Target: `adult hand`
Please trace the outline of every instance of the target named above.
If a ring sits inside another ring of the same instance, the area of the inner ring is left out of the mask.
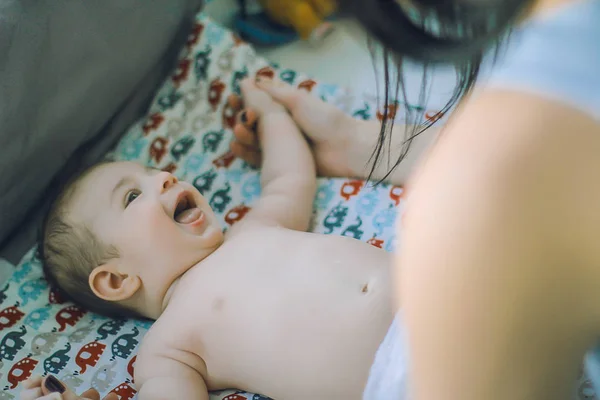
[[[50,375],[45,378],[38,376],[29,379],[22,383],[22,391],[20,394],[20,400],[100,400],[100,394],[94,389],[90,389],[84,392],[79,396],[75,394],[72,390],[53,376]],[[118,395],[111,393],[102,400],[119,400]]]

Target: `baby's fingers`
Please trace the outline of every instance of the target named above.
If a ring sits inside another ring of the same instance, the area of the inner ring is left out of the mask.
[[[43,377],[39,376],[35,376],[28,379],[21,383],[21,387],[22,389],[20,393],[19,399],[24,400],[35,400],[41,398],[43,395],[41,387]]]
[[[279,80],[275,80],[261,77],[257,81],[256,86],[267,93],[276,101],[284,106],[288,110],[293,113],[300,102],[305,100],[309,95],[307,91],[298,89],[286,83]]]
[[[240,82],[240,86],[243,100],[245,107],[256,107],[262,104],[269,103],[273,101],[270,95],[265,92],[261,90],[257,87],[255,82],[249,78],[245,78]]]
[[[36,400],[44,397],[43,396],[42,390],[40,386],[38,386],[39,387],[25,389],[20,392],[20,396],[19,399],[22,400]]]
[[[265,91],[260,89],[253,80],[246,78],[240,83],[244,105],[245,107],[254,109],[260,116],[270,112],[278,112],[285,111],[285,108],[280,104],[274,101],[272,97]]]
[[[40,387],[42,382],[43,378],[42,376],[34,376],[30,378],[21,383],[21,386],[25,389],[30,389]]]

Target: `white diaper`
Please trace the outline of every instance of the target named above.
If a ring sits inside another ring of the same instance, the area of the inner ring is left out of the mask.
[[[363,400],[407,400],[408,370],[408,348],[406,338],[406,333],[399,314],[390,327],[386,336],[379,348],[376,354],[375,359],[370,371],[369,379],[363,394]]]

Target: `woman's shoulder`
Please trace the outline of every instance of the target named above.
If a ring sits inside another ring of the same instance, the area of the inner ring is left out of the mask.
[[[493,65],[484,67],[482,87],[498,87],[535,94],[567,104],[600,119],[600,0],[579,0],[551,11],[528,22],[514,31],[501,48]]]

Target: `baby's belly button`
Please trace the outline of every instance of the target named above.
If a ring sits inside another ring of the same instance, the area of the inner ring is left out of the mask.
[[[368,281],[361,286],[361,293],[366,294],[368,294],[369,293],[370,285]]]
[[[367,296],[374,294],[380,291],[380,289],[382,286],[379,278],[375,277],[367,276],[368,277],[359,278],[353,281],[348,283],[346,290],[360,295]]]
[[[382,284],[381,280],[377,277],[367,277],[358,281],[355,287],[356,291],[365,296],[372,295],[381,292]]]

